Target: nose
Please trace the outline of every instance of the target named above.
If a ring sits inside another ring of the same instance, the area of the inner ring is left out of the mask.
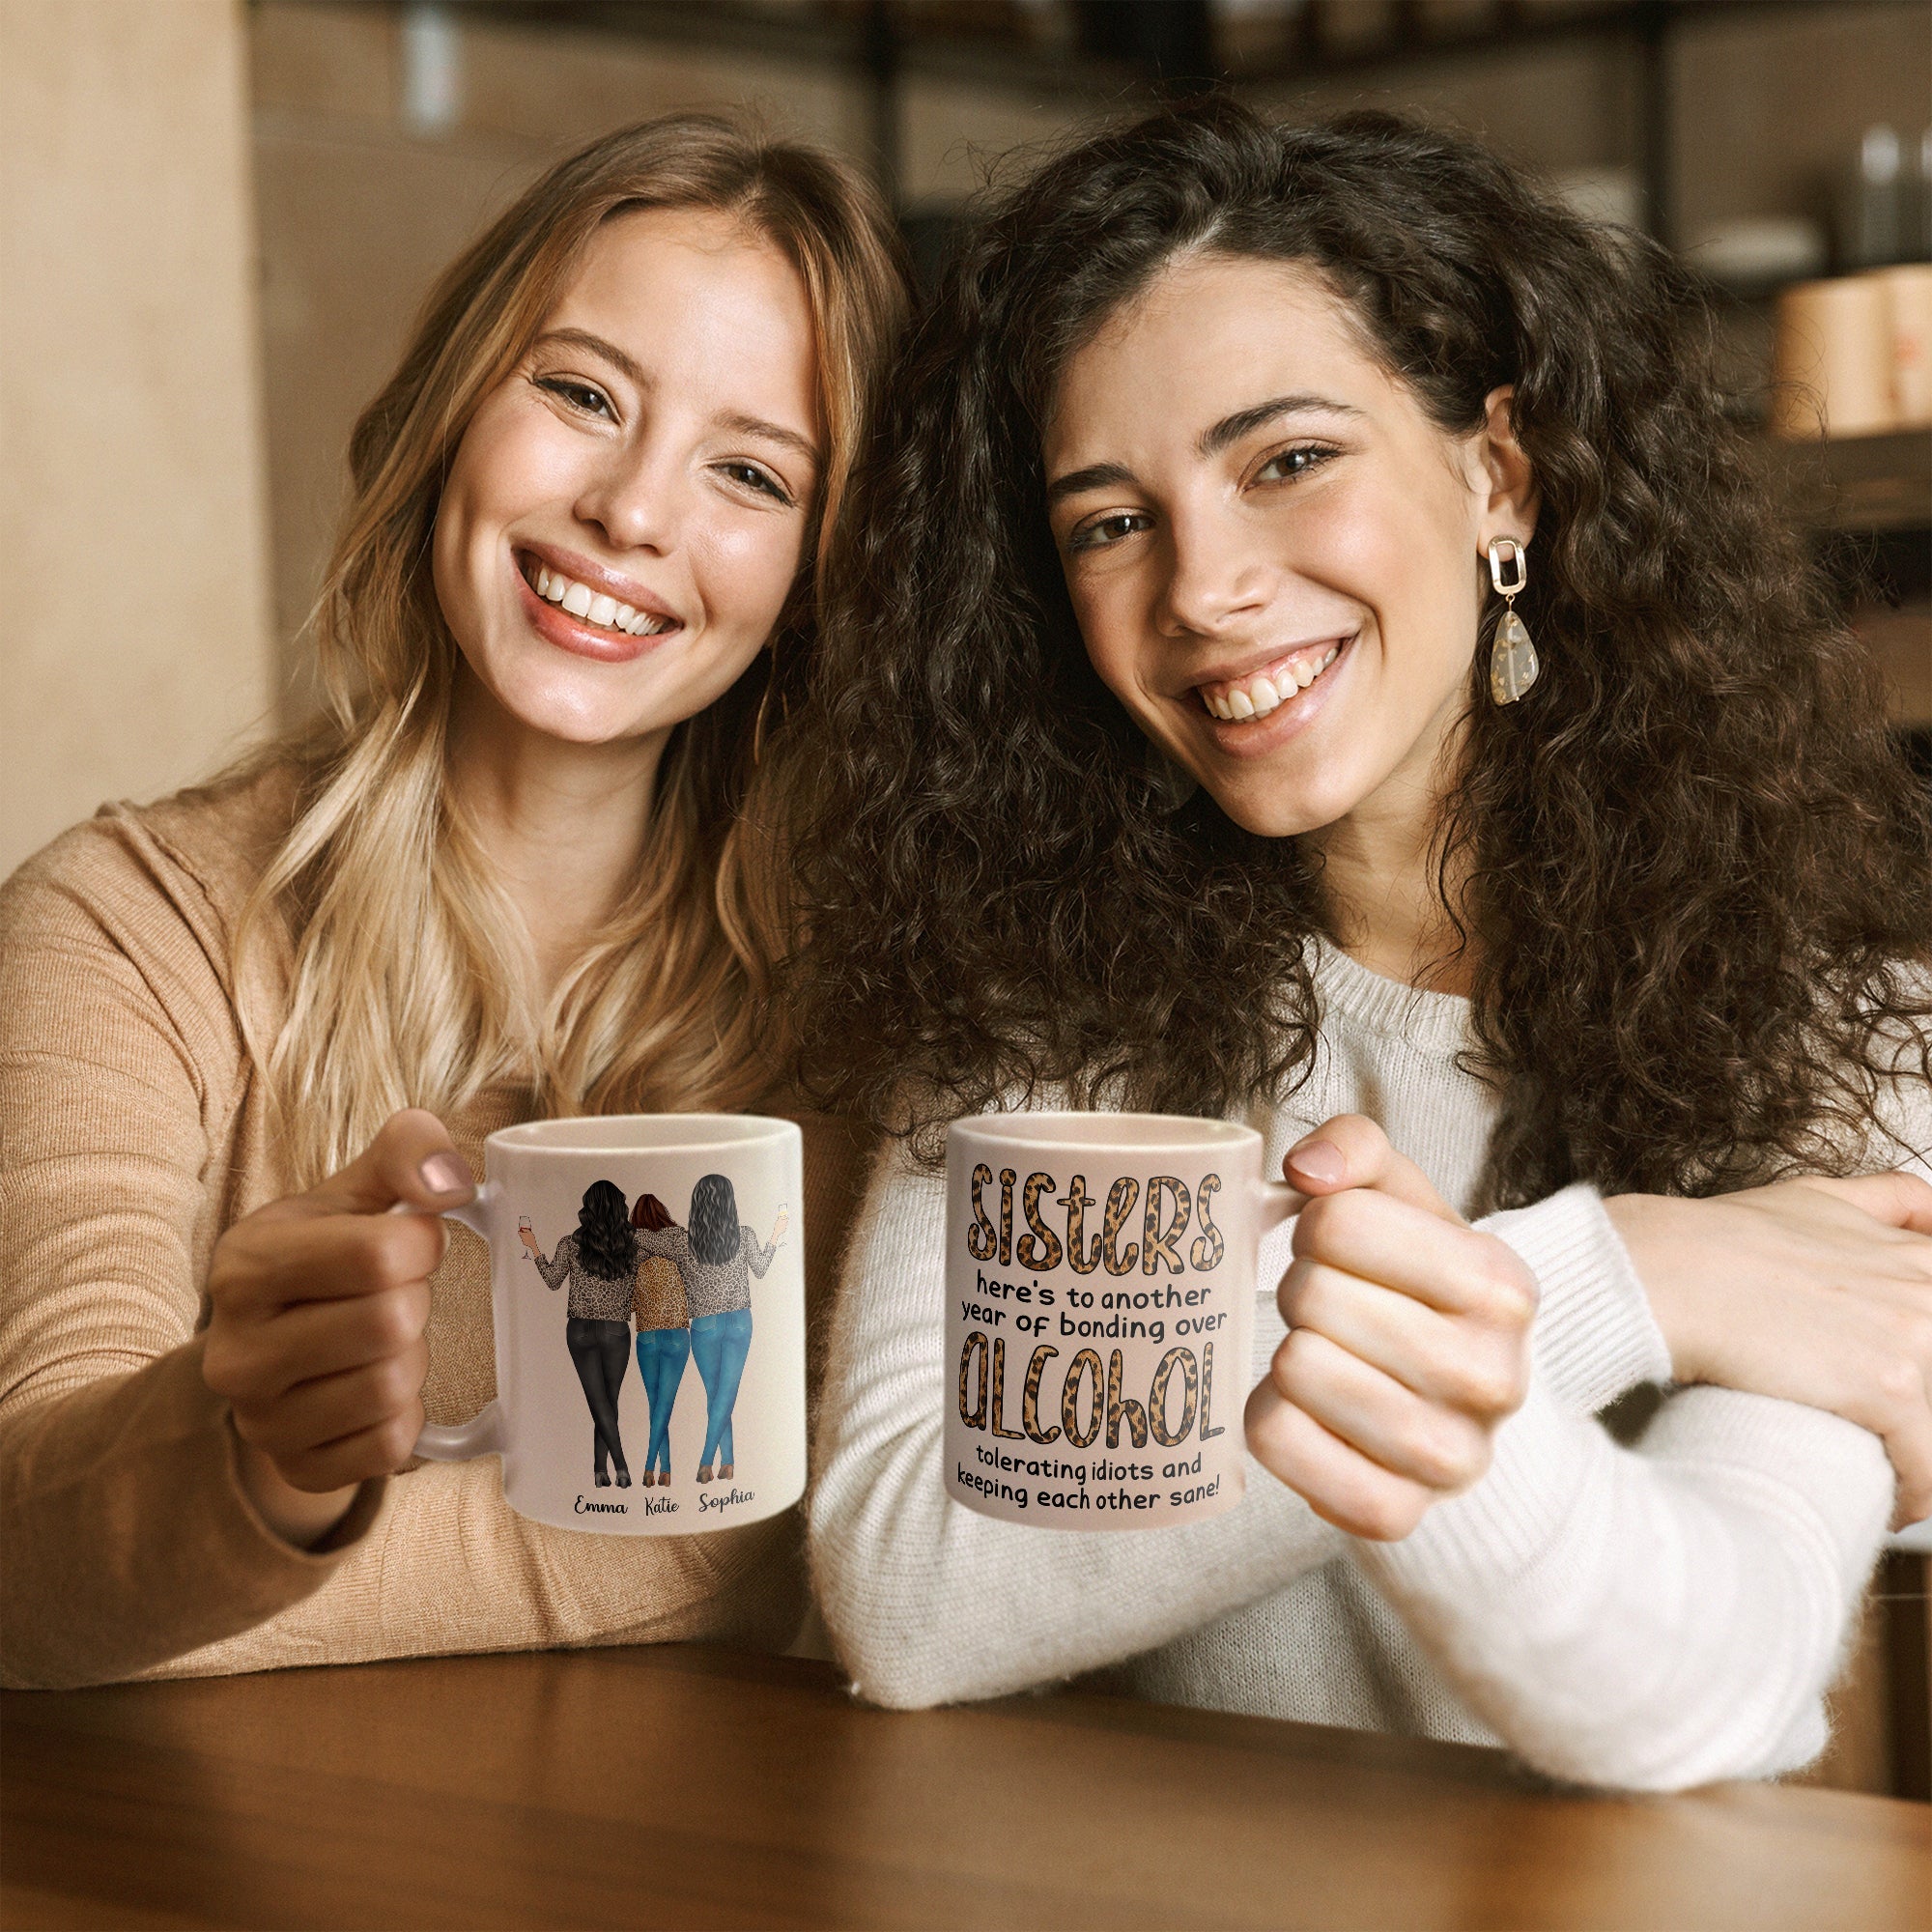
[[[676,548],[688,508],[688,485],[681,467],[670,451],[621,445],[611,449],[591,473],[574,507],[578,520],[600,532],[611,547],[620,551],[645,551],[664,555]]]
[[[1161,634],[1173,637],[1220,635],[1264,609],[1269,596],[1270,573],[1253,532],[1217,504],[1177,505],[1168,518],[1169,575],[1161,592],[1155,622]]]

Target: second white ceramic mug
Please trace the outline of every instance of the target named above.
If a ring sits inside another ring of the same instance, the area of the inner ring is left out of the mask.
[[[605,1116],[535,1122],[499,1131],[485,1142],[486,1177],[474,1202],[448,1214],[490,1245],[497,1397],[466,1423],[424,1428],[415,1453],[441,1462],[499,1454],[506,1500],[519,1514],[545,1523],[601,1534],[686,1534],[758,1520],[796,1503],[806,1485],[805,1305],[801,1236],[802,1138],[793,1122],[741,1115]]]
[[[950,1126],[947,1162],[948,1390],[945,1432],[947,1492],[969,1508],[1009,1521],[1073,1529],[1135,1529],[1197,1520],[1234,1507],[1244,1489],[1244,1412],[1261,1238],[1300,1206],[1300,1194],[1264,1177],[1262,1136],[1234,1122],[1138,1114],[1019,1113],[975,1117]]]

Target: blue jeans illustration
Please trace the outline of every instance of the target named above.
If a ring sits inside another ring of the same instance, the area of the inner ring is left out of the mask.
[[[661,1467],[668,1476],[669,1469],[668,1433],[673,1407],[691,1348],[691,1331],[683,1326],[639,1330],[636,1339],[637,1359],[647,1398],[650,1435],[645,1463],[646,1476]]]
[[[753,1332],[752,1310],[746,1308],[694,1319],[691,1328],[691,1351],[705,1386],[708,1402],[707,1428],[699,1467],[709,1466],[714,1453],[722,1450],[722,1463],[734,1464],[732,1413]]]

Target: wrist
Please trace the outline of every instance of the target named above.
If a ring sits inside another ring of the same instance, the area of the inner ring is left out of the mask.
[[[311,1549],[343,1520],[356,1497],[358,1484],[324,1492],[303,1491],[289,1483],[267,1454],[237,1435],[237,1467],[242,1489],[262,1519],[277,1536],[298,1549]]]
[[[1694,1226],[1686,1226],[1685,1208],[1699,1206],[1662,1195],[1633,1194],[1604,1198],[1604,1208],[1628,1254],[1670,1358],[1672,1379],[1680,1384],[1705,1381],[1711,1357],[1708,1333],[1708,1295],[1693,1245]]]

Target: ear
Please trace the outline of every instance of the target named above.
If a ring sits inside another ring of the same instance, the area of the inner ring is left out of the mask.
[[[1485,422],[1472,442],[1473,482],[1481,500],[1477,539],[1478,554],[1486,553],[1490,542],[1502,537],[1526,545],[1535,531],[1540,497],[1533,470],[1517,439],[1512,421],[1513,386],[1503,384],[1490,393],[1485,402]]]

